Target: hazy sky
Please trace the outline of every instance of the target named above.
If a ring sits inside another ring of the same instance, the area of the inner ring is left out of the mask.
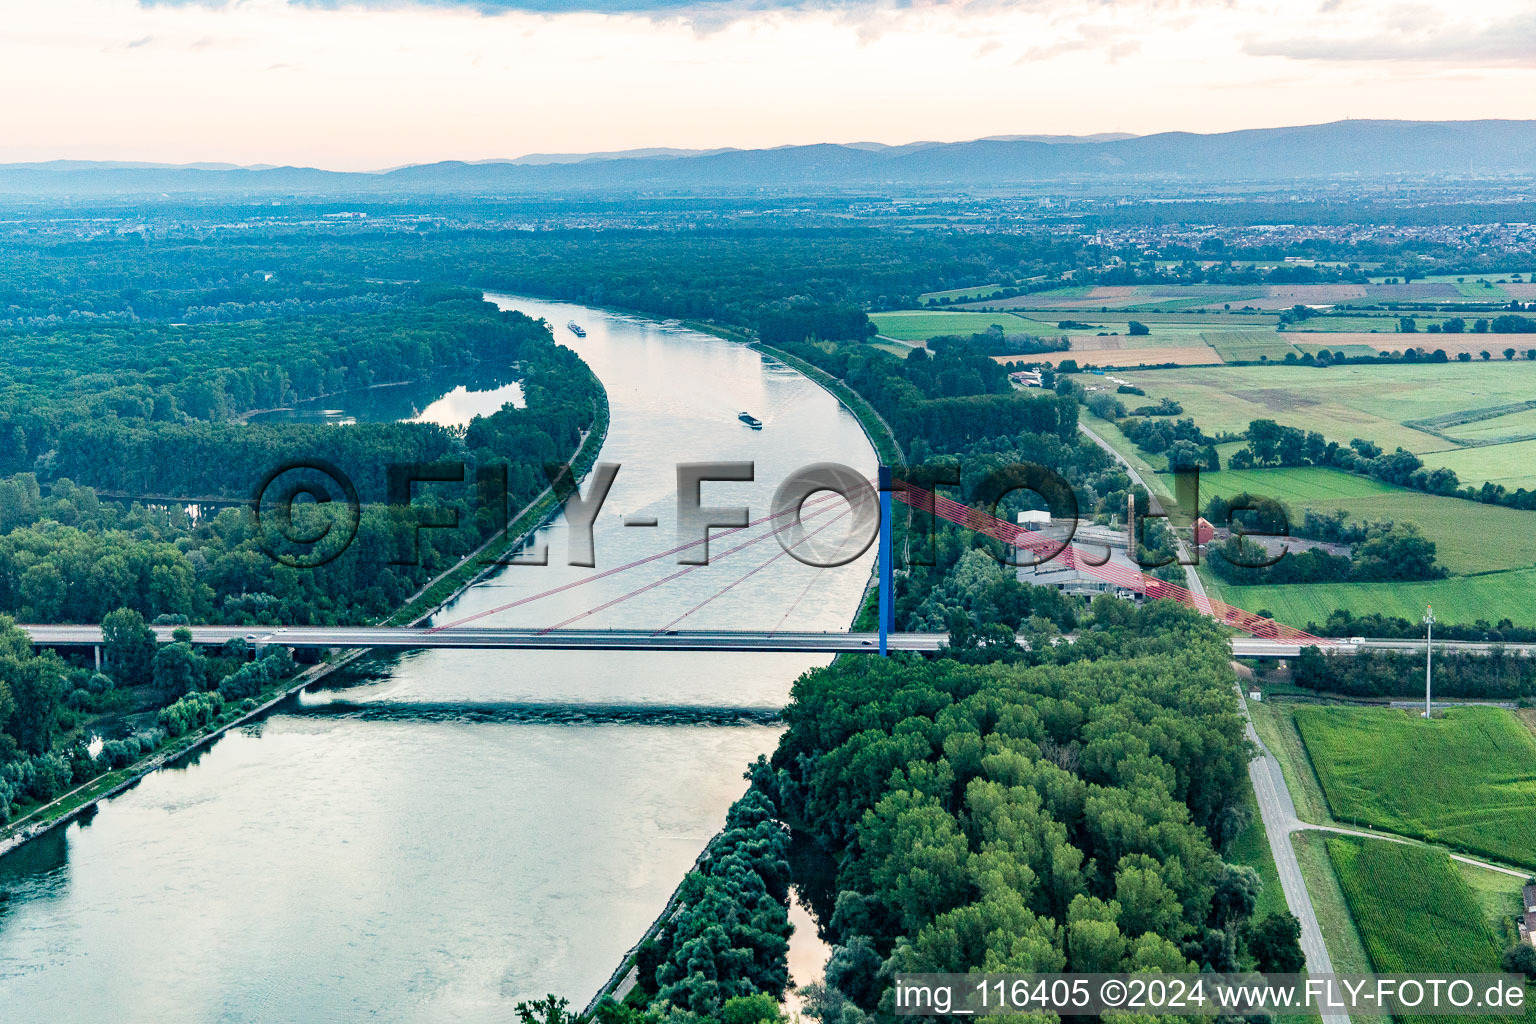
[[[650,146],[753,147],[824,141],[958,140],[992,134],[1211,131],[1367,117],[1439,119],[1536,116],[1536,0],[1414,3],[1391,0],[990,0],[862,2],[623,0],[230,0],[0,0],[0,162],[65,158],[303,164],[367,170],[412,162]]]

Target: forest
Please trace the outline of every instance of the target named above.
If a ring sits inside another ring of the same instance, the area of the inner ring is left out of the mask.
[[[0,416],[10,427],[5,479],[0,479],[0,610],[27,621],[97,622],[115,607],[210,622],[318,624],[368,621],[393,609],[431,577],[501,528],[478,501],[472,483],[483,472],[505,473],[509,508],[522,508],[549,484],[545,466],[566,463],[600,412],[601,387],[571,351],[554,344],[547,326],[452,291],[438,290],[427,305],[391,313],[249,322],[207,329],[175,328],[156,322],[83,330],[16,331],[0,357]],[[249,499],[265,474],[285,465],[320,460],[337,468],[353,482],[362,502],[355,540],[339,558],[306,572],[269,558],[248,510],[230,507],[192,519],[183,509],[104,500],[95,492]],[[368,423],[339,430],[322,424],[239,422],[241,414],[350,388],[474,365],[494,366],[521,376],[526,408],[507,407],[459,432],[424,423]],[[462,486],[422,487],[419,502],[456,512],[459,529],[422,531],[416,564],[394,564],[398,526],[387,507],[389,465],[461,463]]]
[[[1102,596],[1082,616],[1077,644],[1042,647],[1016,660],[973,663],[962,657],[842,658],[797,680],[778,751],[749,771],[751,787],[680,892],[678,908],[637,957],[640,996],[599,1008],[598,1019],[611,1022],[718,1020],[728,1003],[759,993],[782,996],[786,888],[791,875],[833,949],[824,980],[801,991],[814,1018],[848,1024],[890,1017],[893,975],[897,971],[1294,971],[1302,964],[1294,920],[1284,913],[1253,919],[1261,881],[1252,869],[1225,863],[1221,851],[1247,825],[1246,768],[1249,756],[1222,630],[1196,613],[1161,601],[1142,608]]]

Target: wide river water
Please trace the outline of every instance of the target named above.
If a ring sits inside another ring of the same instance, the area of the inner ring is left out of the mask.
[[[797,675],[826,658],[788,654],[426,651],[364,662],[331,676],[257,725],[227,735],[187,766],[156,772],[94,814],[0,858],[0,1020],[11,1021],[510,1021],[515,1002],[553,992],[583,1005],[647,927],[745,786],[741,773],[758,754],[771,752],[781,728],[770,721]],[[705,505],[748,505],[758,518],[789,471],[817,461],[840,462],[872,477],[876,458],[855,420],[821,389],[794,371],[749,349],[686,329],[573,305],[490,295],[500,306],[545,318],[606,384],[612,421],[600,460],[623,465],[595,528],[596,569],[569,568],[563,522],[540,531],[551,565],[507,567],[467,591],[436,620],[543,627],[566,621],[682,569],[670,556],[503,612],[498,607],[675,547],[676,462],[753,460],[755,482],[705,484]],[[839,569],[815,569],[784,556],[765,526],[711,542],[712,563],[570,624],[598,627],[846,629],[869,574],[872,552]],[[658,528],[623,527],[623,515],[655,515]],[[759,432],[736,420],[743,409],[765,421]],[[564,324],[575,319],[588,333],[579,339]]]

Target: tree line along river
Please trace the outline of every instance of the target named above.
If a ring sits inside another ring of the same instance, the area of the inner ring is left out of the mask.
[[[187,764],[154,773],[93,815],[0,858],[0,1005],[6,1020],[506,1021],[515,1002],[553,992],[582,1005],[649,925],[746,785],[741,774],[754,757],[773,750],[780,728],[773,720],[796,676],[826,658],[794,654],[432,651],[364,660],[331,675],[256,725],[229,734]],[[568,567],[563,523],[539,531],[550,565],[507,567],[463,592],[436,620],[454,621],[675,546],[676,462],[753,460],[755,482],[706,484],[705,504],[747,506],[764,515],[776,486],[793,470],[818,461],[840,462],[872,477],[876,458],[856,421],[812,381],[746,347],[678,327],[569,304],[490,295],[499,306],[545,318],[599,376],[609,395],[612,422],[600,459],[622,465],[595,529],[596,569]],[[677,628],[846,629],[870,573],[872,552],[839,569],[815,569],[783,556],[731,589],[719,592],[780,550],[771,538],[572,625],[658,628],[687,613]],[[335,419],[471,416],[517,398],[507,381],[443,383],[437,397],[331,396],[322,406]],[[545,627],[570,618],[680,569],[668,558],[478,620],[480,624]],[[818,970],[803,914],[791,971]],[[658,528],[624,528],[622,516],[656,516]],[[765,421],[759,432],[736,420],[743,409]]]

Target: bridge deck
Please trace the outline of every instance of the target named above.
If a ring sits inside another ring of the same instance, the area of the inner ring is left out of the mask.
[[[267,627],[198,625],[188,627],[196,644],[215,645],[240,637],[255,645],[280,644],[292,647],[350,648],[397,650],[433,648],[578,650],[872,653],[878,650],[877,633],[793,631],[570,629],[549,630],[495,627]],[[96,646],[103,643],[101,628],[87,625],[21,625],[37,646]],[[1234,657],[1292,658],[1300,654],[1301,643],[1236,636],[1231,640]],[[1322,648],[1332,653],[1353,654],[1361,650],[1423,651],[1423,641],[1367,639],[1329,643]],[[891,633],[888,640],[892,651],[937,651],[949,641],[946,633]],[[1438,649],[1484,654],[1500,645],[1454,641],[1435,644]],[[1502,645],[1510,654],[1536,655],[1536,644]],[[154,626],[161,642],[170,641],[174,626]]]

